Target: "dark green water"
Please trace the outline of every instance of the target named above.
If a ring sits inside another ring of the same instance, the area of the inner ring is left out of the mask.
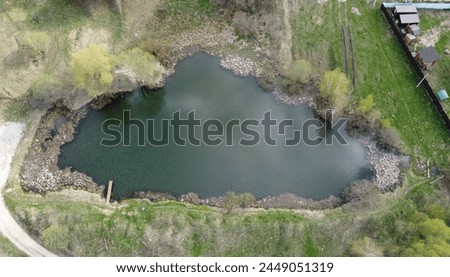
[[[219,67],[219,59],[203,54],[198,54],[179,63],[176,69],[176,74],[168,79],[164,88],[148,95],[136,91],[120,98],[100,111],[90,111],[77,128],[77,133],[73,142],[63,145],[58,165],[62,168],[69,167],[84,172],[93,178],[98,184],[107,184],[108,180],[115,180],[114,195],[118,198],[131,196],[134,191],[145,190],[171,193],[177,195],[189,192],[195,192],[201,197],[219,196],[229,191],[242,192],[249,192],[258,197],[290,193],[309,198],[320,199],[340,193],[344,187],[354,180],[372,177],[372,171],[365,159],[364,147],[344,134],[349,144],[343,145],[336,143],[329,145],[308,146],[303,143],[293,146],[284,146],[282,139],[293,136],[289,132],[284,136],[272,131],[272,138],[279,139],[278,146],[271,146],[262,141],[257,145],[250,147],[236,145],[230,146],[221,145],[217,146],[177,146],[173,142],[166,146],[159,147],[148,145],[138,147],[137,128],[133,127],[130,132],[131,146],[105,147],[100,144],[102,138],[106,138],[101,127],[104,121],[112,118],[123,119],[123,110],[131,110],[131,118],[148,119],[155,119],[156,139],[161,135],[158,122],[162,119],[170,119],[173,113],[179,110],[182,118],[186,118],[188,112],[195,110],[197,118],[204,120],[214,118],[224,123],[232,119],[262,119],[265,112],[270,110],[273,118],[278,120],[293,119],[297,128],[306,120],[315,118],[313,111],[306,106],[294,107],[277,103],[271,95],[266,93],[259,87],[255,78],[241,78]],[[232,138],[235,143],[246,136],[239,133]]]

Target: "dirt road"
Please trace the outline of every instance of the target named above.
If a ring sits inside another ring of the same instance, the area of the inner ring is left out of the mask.
[[[0,232],[14,244],[21,251],[30,256],[40,257],[51,256],[57,256],[45,249],[34,240],[19,226],[10,213],[5,204],[3,196],[4,191],[3,191],[7,181],[11,165],[12,159],[15,153],[18,144],[21,138],[25,125],[21,123],[5,123],[0,126]]]
[[[292,40],[293,34],[290,19],[290,15],[291,9],[289,4],[289,0],[283,0],[284,20],[285,32],[285,36],[283,40],[281,42],[281,49],[280,49],[282,61],[284,69],[286,69],[291,65],[292,61]]]

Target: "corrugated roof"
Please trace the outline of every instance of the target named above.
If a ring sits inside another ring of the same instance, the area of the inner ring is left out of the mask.
[[[401,14],[400,17],[400,23],[405,24],[416,24],[420,22],[419,16],[416,14]]]

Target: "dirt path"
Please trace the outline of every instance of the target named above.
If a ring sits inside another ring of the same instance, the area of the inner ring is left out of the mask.
[[[56,256],[56,255],[48,251],[31,238],[18,224],[13,218],[5,204],[3,197],[3,191],[7,181],[13,156],[14,156],[17,146],[22,136],[25,125],[21,123],[5,123],[0,126],[0,232],[16,246],[21,251],[30,256],[35,256],[39,257],[46,256]]]
[[[281,60],[284,67],[286,69],[289,67],[292,62],[292,40],[293,34],[291,25],[290,20],[290,13],[289,0],[283,0],[284,19],[285,33],[286,31],[285,37],[281,43],[281,47],[280,51],[281,55]]]

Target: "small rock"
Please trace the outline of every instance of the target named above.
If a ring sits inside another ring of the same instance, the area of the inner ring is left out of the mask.
[[[449,49],[445,49],[444,52],[445,55],[450,55],[450,50]]]
[[[358,8],[354,7],[352,7],[351,10],[352,13],[358,16],[361,16],[361,14]]]

